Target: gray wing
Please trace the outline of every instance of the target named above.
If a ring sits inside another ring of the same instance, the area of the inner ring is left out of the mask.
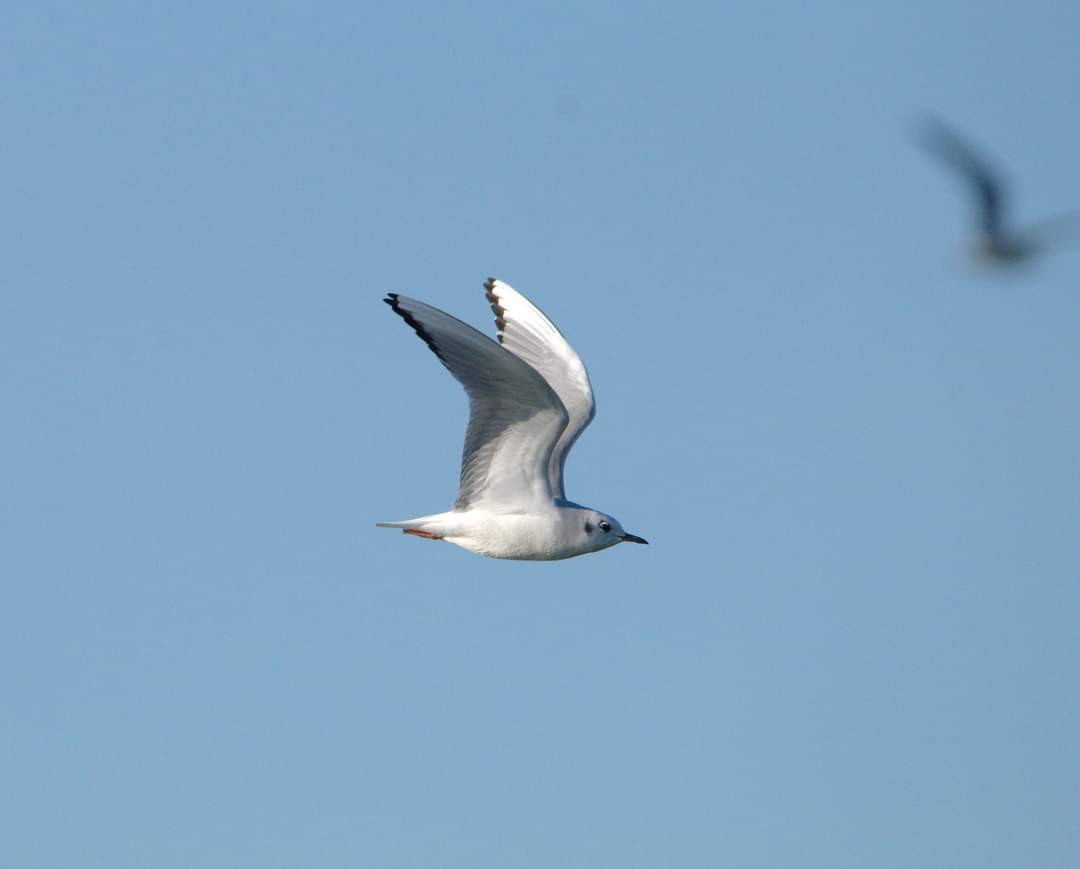
[[[930,118],[924,122],[922,140],[925,146],[954,170],[966,178],[975,193],[978,223],[981,231],[988,237],[999,238],[1003,230],[1005,200],[1004,185],[990,165],[953,131],[938,119]]]
[[[548,470],[552,452],[568,421],[567,411],[556,393],[536,370],[476,329],[433,307],[391,292],[384,301],[409,324],[465,389],[469,399],[469,419],[465,437],[458,496],[453,509],[462,511],[479,503],[520,510],[551,501],[553,496]]]
[[[1024,236],[1040,246],[1047,245],[1075,245],[1080,243],[1080,213],[1069,213],[1041,219],[1024,227]]]
[[[558,396],[568,413],[568,422],[553,449],[549,463],[549,475],[554,496],[565,500],[564,469],[567,455],[579,436],[595,416],[595,402],[587,372],[580,358],[549,318],[520,293],[502,281],[490,278],[485,284],[488,299],[495,314],[500,344],[541,374]]]

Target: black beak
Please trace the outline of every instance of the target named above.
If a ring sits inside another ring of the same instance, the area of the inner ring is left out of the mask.
[[[648,544],[648,541],[638,536],[631,534],[625,534],[620,537],[623,542],[628,542],[642,544]]]

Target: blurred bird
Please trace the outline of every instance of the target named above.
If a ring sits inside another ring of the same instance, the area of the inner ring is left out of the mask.
[[[566,455],[596,413],[590,381],[582,361],[552,322],[524,296],[502,281],[489,279],[484,286],[496,320],[498,343],[452,316],[421,302],[391,292],[384,300],[417,334],[468,392],[469,410],[458,496],[451,511],[397,522],[378,523],[379,527],[401,528],[405,534],[453,543],[483,556],[524,560],[558,560],[605,549],[621,542],[648,543],[642,538],[626,532],[614,517],[566,500],[563,480]]]
[[[976,208],[976,234],[973,246],[977,258],[997,264],[1013,264],[1025,261],[1058,241],[1080,240],[1080,215],[1074,214],[1053,217],[1019,229],[1007,224],[1005,186],[998,173],[992,169],[989,163],[942,121],[929,116],[922,124],[920,140],[925,147],[965,179],[972,189]]]

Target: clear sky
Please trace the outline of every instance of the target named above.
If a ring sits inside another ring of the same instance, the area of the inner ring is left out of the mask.
[[[970,207],[958,182],[913,143],[912,125],[927,110],[951,121],[1009,173],[1020,220],[1080,208],[1080,7],[1075,3],[715,4],[34,3],[8,3],[0,21],[3,468],[0,750],[0,865],[41,869],[306,869],[310,867],[1068,867],[1080,862],[1080,398],[1080,247],[1005,276],[972,268],[963,254]],[[467,402],[457,384],[379,299],[388,290],[416,296],[493,333],[481,282],[491,274],[524,291],[556,321],[589,365],[599,411],[566,467],[569,497],[610,513],[651,542],[557,563],[502,562],[374,527],[374,522],[446,510],[454,498]]]

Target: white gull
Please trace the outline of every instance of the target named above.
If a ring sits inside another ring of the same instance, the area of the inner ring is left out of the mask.
[[[502,281],[490,279],[484,285],[496,319],[498,342],[439,309],[391,292],[384,301],[409,324],[465,389],[470,411],[465,438],[458,495],[451,511],[395,522],[378,523],[379,527],[402,528],[405,534],[450,542],[482,555],[499,558],[531,560],[558,560],[601,550],[622,542],[647,543],[643,538],[625,532],[619,522],[611,516],[565,499],[564,466],[569,450],[596,413],[591,385],[583,362],[552,322],[524,296]]]

